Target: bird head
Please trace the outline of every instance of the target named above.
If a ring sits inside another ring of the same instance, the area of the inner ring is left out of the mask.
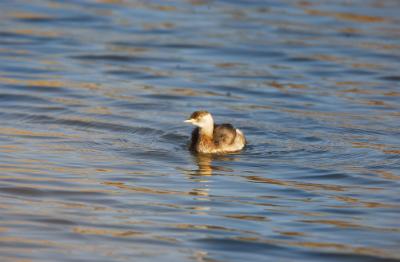
[[[194,111],[188,119],[183,122],[188,123],[190,123],[201,128],[203,128],[212,127],[214,123],[213,120],[213,119],[210,113],[206,111]]]

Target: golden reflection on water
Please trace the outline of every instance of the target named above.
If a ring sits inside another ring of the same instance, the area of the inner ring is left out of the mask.
[[[108,182],[103,182],[102,184],[110,186],[113,186],[121,189],[130,191],[137,192],[152,194],[171,195],[189,195],[190,193],[179,191],[170,190],[164,189],[158,189],[150,188],[135,186],[126,185],[125,183],[119,182],[110,182],[106,181]]]
[[[73,82],[66,80],[49,80],[45,79],[39,80],[33,80],[19,79],[7,77],[0,77],[0,83],[9,84],[16,84],[25,86],[40,87],[50,87],[57,88],[61,87],[68,88],[81,88],[93,90],[99,89],[100,84],[94,83],[77,82]]]
[[[13,32],[17,34],[32,36],[37,36],[54,37],[58,37],[63,35],[59,32],[55,31],[46,31],[30,28],[28,29],[17,29],[11,32]]]
[[[12,12],[7,14],[9,17],[19,19],[31,19],[35,20],[42,19],[49,19],[54,18],[51,16],[42,14],[31,12]]]
[[[112,115],[112,109],[110,107],[100,106],[95,106],[85,109],[86,114],[87,113],[95,114],[108,115]]]
[[[63,133],[57,132],[52,132],[50,131],[46,132],[42,132],[27,130],[20,129],[9,127],[0,127],[0,135],[10,135],[15,136],[34,137],[48,137],[67,138],[76,138],[79,136],[73,135],[68,135]]]
[[[21,146],[13,145],[0,145],[0,152],[9,153],[14,153],[22,150],[22,147]]]
[[[293,181],[288,181],[282,180],[263,177],[257,176],[247,176],[246,179],[253,182],[264,183],[272,184],[277,185],[288,187],[291,187],[307,191],[321,190],[334,191],[340,191],[338,192],[346,191],[351,187],[347,186],[331,185],[326,184],[310,183],[304,183]]]
[[[142,236],[145,234],[142,232],[135,231],[129,230],[121,230],[101,229],[97,228],[79,227],[73,227],[72,230],[74,233],[92,235],[103,235],[117,237],[129,237]]]
[[[377,23],[384,22],[386,19],[382,17],[376,16],[364,15],[352,13],[336,12],[329,12],[311,9],[307,9],[309,10],[305,10],[308,14],[318,16],[326,16],[333,17],[339,20],[346,20],[354,22],[365,23]]]

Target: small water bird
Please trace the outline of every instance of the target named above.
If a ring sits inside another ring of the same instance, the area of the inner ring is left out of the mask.
[[[192,131],[190,150],[200,153],[226,153],[240,151],[245,146],[246,142],[245,136],[240,130],[235,128],[230,124],[214,124],[213,118],[209,112],[205,111],[195,111],[185,122],[198,126]]]

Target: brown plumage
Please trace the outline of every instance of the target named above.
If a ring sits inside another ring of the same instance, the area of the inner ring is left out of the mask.
[[[206,111],[195,111],[186,122],[197,126],[192,132],[190,149],[196,152],[203,153],[225,153],[238,151],[242,149],[245,145],[246,141],[244,135],[239,129],[235,129],[231,124],[219,124],[221,125],[214,124],[211,114]]]

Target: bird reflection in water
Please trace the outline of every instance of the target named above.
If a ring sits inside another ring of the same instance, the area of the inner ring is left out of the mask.
[[[195,196],[195,200],[199,201],[198,205],[191,207],[193,208],[193,212],[199,215],[206,215],[210,211],[211,207],[206,202],[211,200],[210,198],[212,187],[211,189],[212,182],[211,177],[213,174],[213,172],[233,172],[233,170],[225,167],[214,165],[213,164],[214,161],[221,162],[228,162],[235,161],[235,157],[232,155],[224,155],[206,154],[202,154],[192,153],[193,160],[197,165],[197,169],[187,173],[188,179],[196,183],[195,187],[190,190],[189,194]]]
[[[213,161],[230,162],[235,161],[235,158],[233,154],[229,155],[225,154],[224,155],[206,154],[197,154],[193,153],[192,156],[198,167],[197,171],[196,169],[195,175],[200,176],[211,176],[213,173],[213,171],[232,172],[233,172],[233,170],[225,167],[213,165]]]

